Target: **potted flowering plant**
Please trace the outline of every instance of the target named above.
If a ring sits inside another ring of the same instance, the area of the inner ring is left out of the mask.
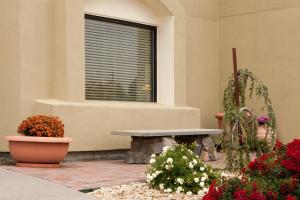
[[[262,115],[258,117],[257,116],[257,121],[260,126],[266,125],[269,121],[269,117]]]
[[[16,160],[16,166],[41,167],[59,167],[59,162],[64,159],[68,151],[69,143],[73,140],[70,138],[64,138],[64,125],[60,119],[56,116],[37,115],[29,117],[21,122],[19,126],[17,132],[22,136],[6,136],[6,138],[9,142],[9,148],[11,156]]]
[[[258,140],[262,141],[266,141],[270,142],[272,140],[271,136],[272,135],[268,133],[273,131],[272,130],[271,131],[268,123],[270,122],[270,118],[266,116],[262,115],[261,116],[257,117],[257,121],[258,125],[257,130],[257,134],[256,136]],[[275,135],[274,137],[276,137]]]

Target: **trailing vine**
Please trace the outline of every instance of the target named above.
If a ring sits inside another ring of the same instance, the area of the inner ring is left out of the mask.
[[[225,133],[223,137],[223,145],[226,155],[226,168],[233,170],[242,168],[246,163],[250,161],[250,154],[254,147],[258,155],[264,152],[271,150],[273,147],[275,142],[276,126],[276,120],[275,115],[270,98],[269,97],[268,89],[254,74],[246,69],[238,69],[239,92],[239,106],[236,105],[235,98],[235,87],[233,74],[229,78],[228,84],[224,92],[223,104],[225,116],[224,117],[224,129]],[[256,137],[257,131],[257,124],[256,117],[253,113],[253,110],[246,106],[247,99],[254,101],[254,96],[256,96],[258,101],[260,98],[263,102],[262,111],[265,111],[269,118],[268,124],[267,135],[271,138],[270,142],[265,136],[265,140],[259,143]]]

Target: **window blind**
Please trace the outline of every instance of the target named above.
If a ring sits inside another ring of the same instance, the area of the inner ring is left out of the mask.
[[[146,26],[133,23],[94,16],[86,15],[85,20],[85,56],[86,60],[85,75],[85,95],[87,100],[104,100],[127,101],[135,101],[148,102],[155,101],[155,43],[156,31],[155,27]]]

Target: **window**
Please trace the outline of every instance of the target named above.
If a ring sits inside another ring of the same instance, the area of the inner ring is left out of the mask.
[[[85,14],[85,56],[86,60],[85,75],[85,95],[87,100],[104,100],[127,101],[156,102],[156,27],[124,21]]]

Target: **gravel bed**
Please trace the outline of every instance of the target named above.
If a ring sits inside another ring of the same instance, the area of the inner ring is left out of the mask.
[[[96,197],[102,200],[201,200],[203,196],[197,195],[188,195],[184,194],[168,193],[164,193],[158,190],[150,189],[148,185],[145,183],[141,183],[135,182],[137,183],[132,183],[125,185],[114,186],[108,187],[101,187],[101,188],[89,193],[88,194]]]

